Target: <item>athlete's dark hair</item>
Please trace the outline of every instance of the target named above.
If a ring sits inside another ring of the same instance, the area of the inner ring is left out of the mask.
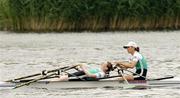
[[[136,50],[134,51],[140,52],[140,48],[138,47],[134,49]]]
[[[107,62],[107,68],[108,68],[107,72],[109,72],[113,70],[113,65],[109,62]]]

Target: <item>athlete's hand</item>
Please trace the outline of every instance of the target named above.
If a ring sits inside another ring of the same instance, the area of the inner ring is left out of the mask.
[[[113,64],[116,65],[122,65],[123,62],[121,61],[114,61]]]
[[[74,66],[79,67],[85,66],[82,64],[77,64]]]
[[[124,66],[124,62],[122,61],[116,61],[115,64],[116,66],[122,68],[127,68]]]

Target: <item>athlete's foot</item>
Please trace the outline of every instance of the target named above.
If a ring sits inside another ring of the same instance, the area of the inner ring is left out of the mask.
[[[68,81],[68,75],[64,75],[59,77],[59,81]]]

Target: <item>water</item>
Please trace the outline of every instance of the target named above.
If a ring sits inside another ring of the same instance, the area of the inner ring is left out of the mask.
[[[14,33],[0,32],[0,81],[31,74],[39,72],[45,69],[52,69],[57,68],[61,66],[65,66],[80,63],[84,63],[99,64],[105,61],[120,60],[126,60],[128,56],[127,52],[121,47],[129,42],[129,41],[133,41],[137,42],[141,49],[141,53],[148,59],[149,67],[148,78],[154,78],[163,76],[168,75],[175,75],[176,77],[180,77],[180,31],[174,31],[172,32],[127,32],[92,33],[67,33],[59,34],[55,33],[35,34],[30,33],[26,34],[18,34]],[[101,98],[106,98],[110,97],[117,98],[121,97],[126,98],[158,98],[163,96],[165,98],[179,98],[180,94],[180,88],[156,88],[140,90],[128,89],[107,89],[103,88],[91,89],[43,89],[35,88],[29,89],[28,88],[20,89],[22,88],[14,90],[0,90],[0,97],[15,98],[47,98],[51,97],[56,98],[62,97],[60,98],[94,98],[92,97]]]

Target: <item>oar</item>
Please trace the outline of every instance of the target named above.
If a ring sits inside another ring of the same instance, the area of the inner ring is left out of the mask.
[[[127,84],[129,84],[127,80],[123,74],[121,70],[120,73],[123,79],[126,83]]]
[[[23,86],[28,85],[30,84],[38,81],[46,78],[57,74],[58,73],[51,73],[51,74],[44,76],[38,78],[25,83],[19,84],[21,85],[17,85],[12,89],[15,89]]]
[[[23,86],[28,85],[32,83],[36,82],[40,80],[45,79],[54,75],[58,75],[57,74],[56,72],[54,73],[50,73],[52,74],[42,76],[38,78],[32,80],[28,82],[20,84],[21,85],[17,85],[13,88],[15,89]],[[61,72],[64,72],[71,69],[75,68],[77,66],[72,66],[67,68],[61,69]],[[57,71],[59,70],[55,70]],[[53,72],[54,72],[54,71],[53,70]]]
[[[42,71],[41,73],[32,74],[32,75],[25,76],[18,78],[13,79],[5,81],[6,82],[14,82],[15,81],[24,79],[37,76],[42,75]],[[45,72],[48,73],[54,72],[65,68],[68,68],[68,66],[64,67],[62,67],[60,68],[47,71]]]

